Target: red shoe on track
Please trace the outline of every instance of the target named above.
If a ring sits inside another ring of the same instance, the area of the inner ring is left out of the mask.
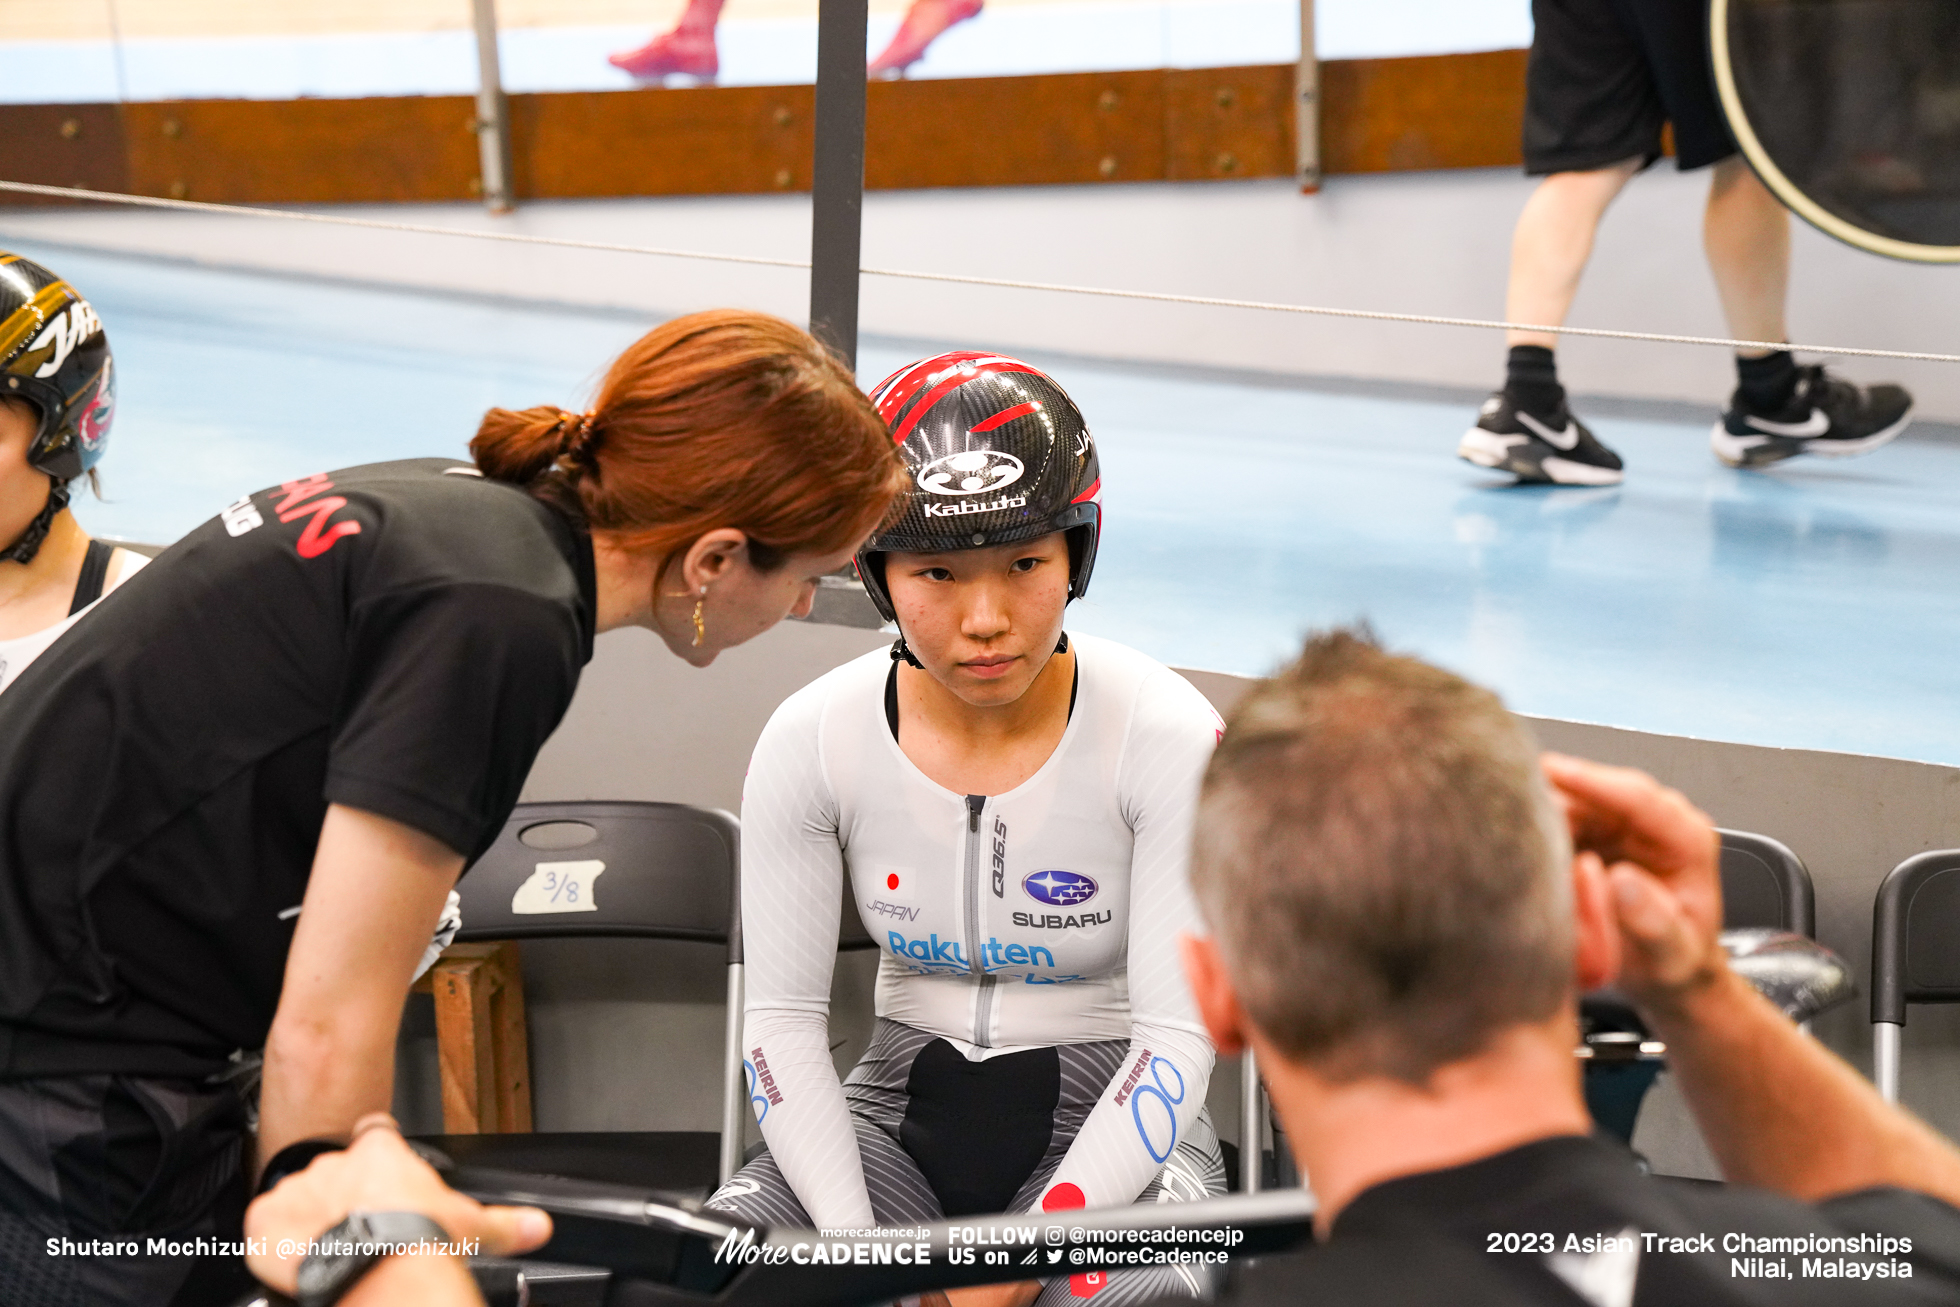
[[[657,37],[639,49],[609,56],[608,63],[642,80],[654,80],[670,75],[682,75],[705,81],[712,81],[718,75],[718,56],[713,28],[703,32],[682,27]]]
[[[901,77],[911,65],[923,58],[929,45],[949,28],[978,15],[983,7],[983,0],[914,0],[891,43],[868,67],[867,74],[873,78]]]

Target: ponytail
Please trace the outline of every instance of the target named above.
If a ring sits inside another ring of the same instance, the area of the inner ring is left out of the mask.
[[[529,488],[568,452],[567,431],[578,429],[589,434],[590,416],[573,414],[553,406],[540,406],[515,411],[496,407],[487,411],[470,446],[478,468],[486,477]]]

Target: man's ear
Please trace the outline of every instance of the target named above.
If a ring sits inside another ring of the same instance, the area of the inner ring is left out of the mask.
[[[1247,1028],[1238,998],[1212,938],[1180,935],[1179,946],[1186,977],[1205,1027],[1218,1054],[1222,1056],[1236,1055],[1245,1048]]]
[[[1585,993],[1612,983],[1620,971],[1622,946],[1619,926],[1613,906],[1613,891],[1603,863],[1597,854],[1587,851],[1574,856],[1571,872],[1575,921],[1575,979],[1580,992]]]

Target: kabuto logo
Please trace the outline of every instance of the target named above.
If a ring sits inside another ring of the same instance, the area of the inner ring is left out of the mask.
[[[1001,489],[1021,479],[1025,472],[1024,464],[1013,455],[991,450],[970,450],[943,456],[928,463],[917,473],[917,483],[923,489],[939,495],[958,496],[986,493]]]
[[[1046,905],[1058,907],[1072,907],[1086,902],[1095,896],[1098,890],[1097,882],[1089,876],[1065,870],[1054,869],[1037,872],[1024,878],[1023,889],[1030,897]]]
[[[1017,496],[1006,496],[990,501],[963,500],[946,504],[927,502],[924,506],[924,516],[943,518],[1005,510],[1025,506],[1028,501],[1027,495]]]

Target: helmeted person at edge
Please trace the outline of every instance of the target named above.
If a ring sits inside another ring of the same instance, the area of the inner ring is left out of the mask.
[[[347,1136],[357,1120],[390,1105],[397,1026],[411,978],[458,874],[494,841],[542,744],[563,717],[598,633],[645,627],[694,667],[810,605],[818,577],[843,565],[888,511],[903,476],[884,425],[844,365],[798,327],[765,315],[729,310],[684,316],[650,331],[612,363],[590,412],[491,409],[470,446],[474,462],[419,458],[317,474],[241,497],[108,597],[0,696],[0,1298],[43,1305],[225,1302],[242,1264],[150,1256],[92,1242],[236,1235],[256,1169],[301,1140]],[[256,1140],[232,1069],[264,1050]],[[89,1255],[50,1258],[47,1241],[66,1238]]]
[[[115,409],[114,364],[107,335],[93,308],[70,283],[33,261],[0,250],[0,691],[107,594],[148,562],[142,555],[88,537],[68,505],[77,480],[95,481],[95,468],[105,451]]]

